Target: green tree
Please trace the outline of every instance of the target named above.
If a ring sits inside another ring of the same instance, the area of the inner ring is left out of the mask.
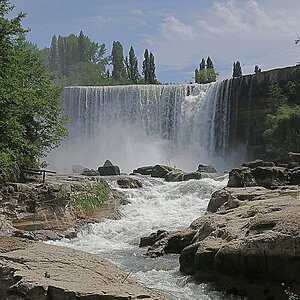
[[[202,58],[200,65],[199,70],[205,70],[206,68],[206,63],[204,58]]]
[[[155,60],[154,56],[152,52],[150,52],[149,63],[149,83],[151,84],[155,84],[156,82],[156,76],[155,72],[156,68],[155,64]]]
[[[267,141],[267,150],[274,155],[281,158],[287,157],[288,152],[300,152],[300,105],[290,106],[286,104],[277,109],[274,114],[268,114],[266,118],[266,122],[267,128],[264,134]]]
[[[267,143],[267,151],[273,156],[281,158],[285,158],[290,151],[295,152],[300,152],[300,105],[288,105],[288,96],[293,96],[288,90],[288,94],[285,93],[278,84],[271,84],[269,87],[267,97],[267,102],[270,113],[266,115],[266,129],[264,133]]]
[[[284,105],[287,104],[288,99],[287,97],[279,85],[280,84],[270,84],[268,91],[266,100],[268,107],[272,113],[276,111],[279,107]]]
[[[111,61],[112,67],[113,67],[111,76],[113,80],[125,79],[127,78],[126,74],[126,70],[124,62],[123,46],[122,45],[119,41],[114,41],[113,44],[111,56]]]
[[[208,83],[212,82],[215,82],[217,77],[217,74],[214,68],[214,65],[210,57],[208,57],[207,60],[206,64],[207,74],[207,81]]]
[[[150,66],[150,62],[149,53],[148,49],[145,49],[144,54],[143,67],[143,69],[142,74],[144,75],[144,79],[145,83],[149,83],[149,79],[150,75],[149,72]]]
[[[25,37],[26,31],[21,27],[21,22],[24,17],[23,13],[18,14],[16,18],[9,19],[5,16],[14,9],[8,0],[0,0],[0,79],[0,103],[1,107],[0,114],[0,181],[16,179],[19,175],[22,168],[39,166],[41,159],[45,153],[58,145],[62,136],[65,135],[64,124],[64,119],[61,115],[60,100],[61,88],[53,85],[51,76],[47,74],[47,70],[44,64],[39,52],[33,45],[26,42]]]
[[[109,82],[109,78],[107,78],[107,73],[103,65],[99,64],[95,64],[91,62],[80,62],[71,67],[70,74],[68,77],[66,81],[67,85],[83,85],[88,86],[93,85],[91,86],[102,85],[107,85]]]
[[[238,77],[242,76],[242,70],[241,65],[239,61],[235,62],[233,64],[233,76],[231,77],[235,78],[233,77]]]
[[[205,62],[205,59],[203,57],[202,59],[199,66],[199,70],[196,71],[198,72],[195,72],[195,82],[197,83],[204,84],[212,82],[215,82],[217,78],[217,72],[215,71],[213,62],[209,56]]]
[[[254,69],[254,73],[257,74],[261,72],[261,68],[260,68],[256,65]]]
[[[128,67],[128,76],[129,80],[136,84],[138,82],[140,75],[138,69],[138,60],[133,47],[132,45],[130,48],[129,54]]]
[[[58,50],[58,45],[56,36],[54,35],[52,38],[50,49],[49,65],[49,69],[51,72],[55,72],[60,71],[59,55]]]

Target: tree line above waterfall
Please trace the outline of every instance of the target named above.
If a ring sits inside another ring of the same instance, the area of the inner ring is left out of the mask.
[[[107,50],[105,44],[101,44],[94,42],[86,35],[81,30],[79,35],[71,34],[68,36],[53,36],[50,47],[42,49],[41,52],[50,72],[56,74],[57,81],[63,85],[108,85],[131,84],[157,84],[155,60],[153,53],[146,48],[144,52],[144,58],[142,64],[142,69],[140,72],[138,60],[133,47],[131,45],[128,56],[124,57],[124,51],[123,46],[120,41],[114,41],[112,47],[111,54],[107,56]]]

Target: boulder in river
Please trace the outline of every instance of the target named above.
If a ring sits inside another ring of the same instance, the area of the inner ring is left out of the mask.
[[[98,168],[98,171],[101,176],[118,175],[120,175],[120,168],[118,166],[114,165],[108,160],[106,160],[103,166]]]
[[[197,171],[199,172],[210,173],[217,173],[216,169],[211,165],[209,165],[199,164],[198,167]]]
[[[124,177],[117,180],[117,184],[118,184],[120,188],[140,188],[142,187],[142,183],[138,180],[133,178]]]
[[[136,174],[147,175],[151,175],[153,167],[154,166],[143,166],[145,167],[140,167],[134,170],[133,171],[134,175],[135,174],[138,173]]]
[[[165,178],[165,177],[169,172],[174,170],[174,168],[164,165],[155,165],[152,169],[151,173],[151,177],[161,178]]]

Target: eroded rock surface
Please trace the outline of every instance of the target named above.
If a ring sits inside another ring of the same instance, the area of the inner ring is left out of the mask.
[[[199,281],[214,281],[219,288],[242,295],[247,295],[248,299],[288,299],[282,288],[282,283],[291,288],[294,293],[300,294],[300,186],[283,186],[272,190],[256,186],[241,188],[226,188],[214,193],[208,207],[209,213],[197,219],[185,230],[170,234],[152,245],[149,250],[151,256],[160,255],[167,253],[180,253],[180,270],[195,277]]]
[[[0,300],[19,300],[23,299],[38,300],[49,300],[54,299],[67,300],[71,299],[100,300],[104,299],[109,300],[142,299],[163,300],[163,297],[137,283],[130,278],[127,273],[121,270],[107,261],[98,256],[71,249],[13,238],[1,237],[0,242]]]

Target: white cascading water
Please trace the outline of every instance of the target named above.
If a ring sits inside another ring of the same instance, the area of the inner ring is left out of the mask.
[[[139,176],[133,177],[143,182],[143,188],[137,189],[119,189],[113,177],[107,178],[112,185],[126,194],[129,203],[121,207],[122,218],[118,220],[105,220],[98,224],[90,224],[77,238],[69,240],[65,239],[52,243],[73,248],[100,255],[110,260],[127,271],[134,278],[148,287],[162,293],[169,300],[210,300],[239,299],[239,298],[223,294],[214,290],[213,284],[201,284],[194,282],[190,276],[186,276],[179,272],[178,255],[167,255],[157,258],[149,258],[145,256],[147,248],[138,248],[140,238],[160,229],[174,231],[188,227],[191,222],[205,213],[210,196],[212,192],[225,186],[227,181],[227,175],[214,178],[206,178],[199,180],[193,180],[185,182],[176,182],[172,183],[145,176]]]
[[[228,153],[230,114],[230,79],[224,81],[203,85],[195,84],[171,85],[144,85],[93,87],[65,87],[62,98],[64,110],[69,119],[68,127],[70,134],[59,149],[51,153],[48,159],[52,168],[62,171],[70,170],[70,166],[77,164],[96,169],[107,159],[120,166],[122,171],[129,172],[138,166],[161,163],[179,167],[187,171],[193,171],[199,163],[209,163],[214,165],[220,170],[228,169],[231,162],[224,160]]]
[[[220,163],[227,154],[230,129],[230,80],[203,85],[194,84],[103,87],[68,87],[64,89],[63,100],[64,109],[69,118],[70,134],[60,149],[50,154],[49,161],[59,169],[63,166],[78,164],[95,169],[107,159],[120,166],[122,171],[130,172],[136,167],[160,163],[174,165],[187,171],[196,169],[199,163],[213,163],[219,170],[226,167]],[[147,286],[164,294],[168,300],[203,300],[238,299],[215,291],[213,285],[195,283],[191,278],[179,272],[178,255],[168,255],[154,259],[145,257],[146,249],[138,247],[140,238],[160,229],[175,231],[188,226],[195,219],[204,214],[212,192],[226,186],[227,176],[173,183],[149,177],[139,176],[144,188],[123,190],[130,203],[121,207],[122,218],[118,220],[105,220],[98,224],[90,224],[77,238],[70,240],[64,239],[54,243],[101,255],[128,271],[133,277]],[[116,179],[108,178],[111,184],[118,189]]]

